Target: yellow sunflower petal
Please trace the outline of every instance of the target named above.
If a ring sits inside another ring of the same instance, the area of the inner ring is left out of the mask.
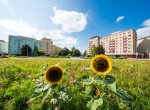
[[[103,54],[99,54],[101,55],[95,55],[97,56],[93,57],[90,63],[90,67],[93,71],[95,73],[99,75],[105,75],[109,73],[110,73],[110,72],[112,68],[112,63],[111,59],[107,56]]]

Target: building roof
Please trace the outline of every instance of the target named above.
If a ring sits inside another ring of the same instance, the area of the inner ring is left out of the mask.
[[[40,40],[46,39],[44,40],[51,40],[51,39],[44,37]]]
[[[105,37],[109,37],[115,35],[126,32],[127,31],[128,31],[132,30],[136,32],[134,29],[129,29],[127,30],[118,32],[118,33],[107,35],[109,36],[103,36]]]
[[[0,40],[0,42],[6,42],[4,40]]]
[[[97,38],[95,37],[101,38],[98,36],[94,36],[89,39]]]
[[[20,37],[24,38],[37,40],[37,39],[29,37],[18,35],[8,35],[11,36],[16,37]],[[38,39],[38,41],[39,41],[39,40]]]
[[[111,34],[107,36],[103,36],[105,37],[108,37],[112,35],[114,35],[125,32],[131,30],[135,31],[136,32],[134,29],[127,29],[129,30],[121,31],[115,34]],[[97,37],[102,38],[98,36],[94,36],[94,37],[89,38],[92,39]]]

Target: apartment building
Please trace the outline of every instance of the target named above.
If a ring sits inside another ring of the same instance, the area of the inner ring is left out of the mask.
[[[13,35],[9,35],[8,51],[9,54],[21,54],[21,49],[23,45],[28,44],[32,49],[32,51],[35,45],[39,48],[37,49],[41,49],[41,42],[40,41],[33,38],[26,37],[17,35],[18,36]]]
[[[47,55],[51,55],[53,50],[53,43],[51,39],[45,38],[43,38],[40,40],[42,45],[42,50],[44,50],[46,56]]]
[[[3,41],[5,40],[0,40],[0,54],[4,54],[8,53],[8,42]]]
[[[137,35],[135,30],[132,29],[125,31],[110,35],[105,37],[101,37],[97,36],[93,37],[89,40],[87,52],[86,51],[87,55],[90,55],[92,47],[94,46],[92,45],[99,46],[97,45],[102,45],[105,49],[105,54],[108,55],[117,55],[131,57],[135,57],[136,53],[136,47]]]
[[[88,45],[87,52],[86,50],[87,55],[90,55],[92,48],[94,45],[97,46],[99,45],[100,41],[100,37],[99,36],[95,36],[93,37],[89,40]]]
[[[58,53],[63,49],[55,45],[53,45],[53,49],[52,54],[54,55],[58,55]]]

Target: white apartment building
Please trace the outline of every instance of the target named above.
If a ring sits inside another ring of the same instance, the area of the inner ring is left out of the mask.
[[[9,35],[9,40],[8,49],[8,53],[13,55],[14,54],[21,54],[21,49],[23,45],[28,44],[32,49],[33,50],[35,45],[39,48],[37,49],[41,49],[41,42],[40,41],[33,38],[26,37],[17,35],[18,36],[13,35]]]
[[[3,41],[5,40],[0,40],[0,52],[1,54],[6,53],[8,53],[8,42]]]

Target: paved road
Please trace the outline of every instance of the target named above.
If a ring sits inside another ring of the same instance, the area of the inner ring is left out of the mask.
[[[70,60],[82,60],[82,58],[78,57],[71,57]]]

